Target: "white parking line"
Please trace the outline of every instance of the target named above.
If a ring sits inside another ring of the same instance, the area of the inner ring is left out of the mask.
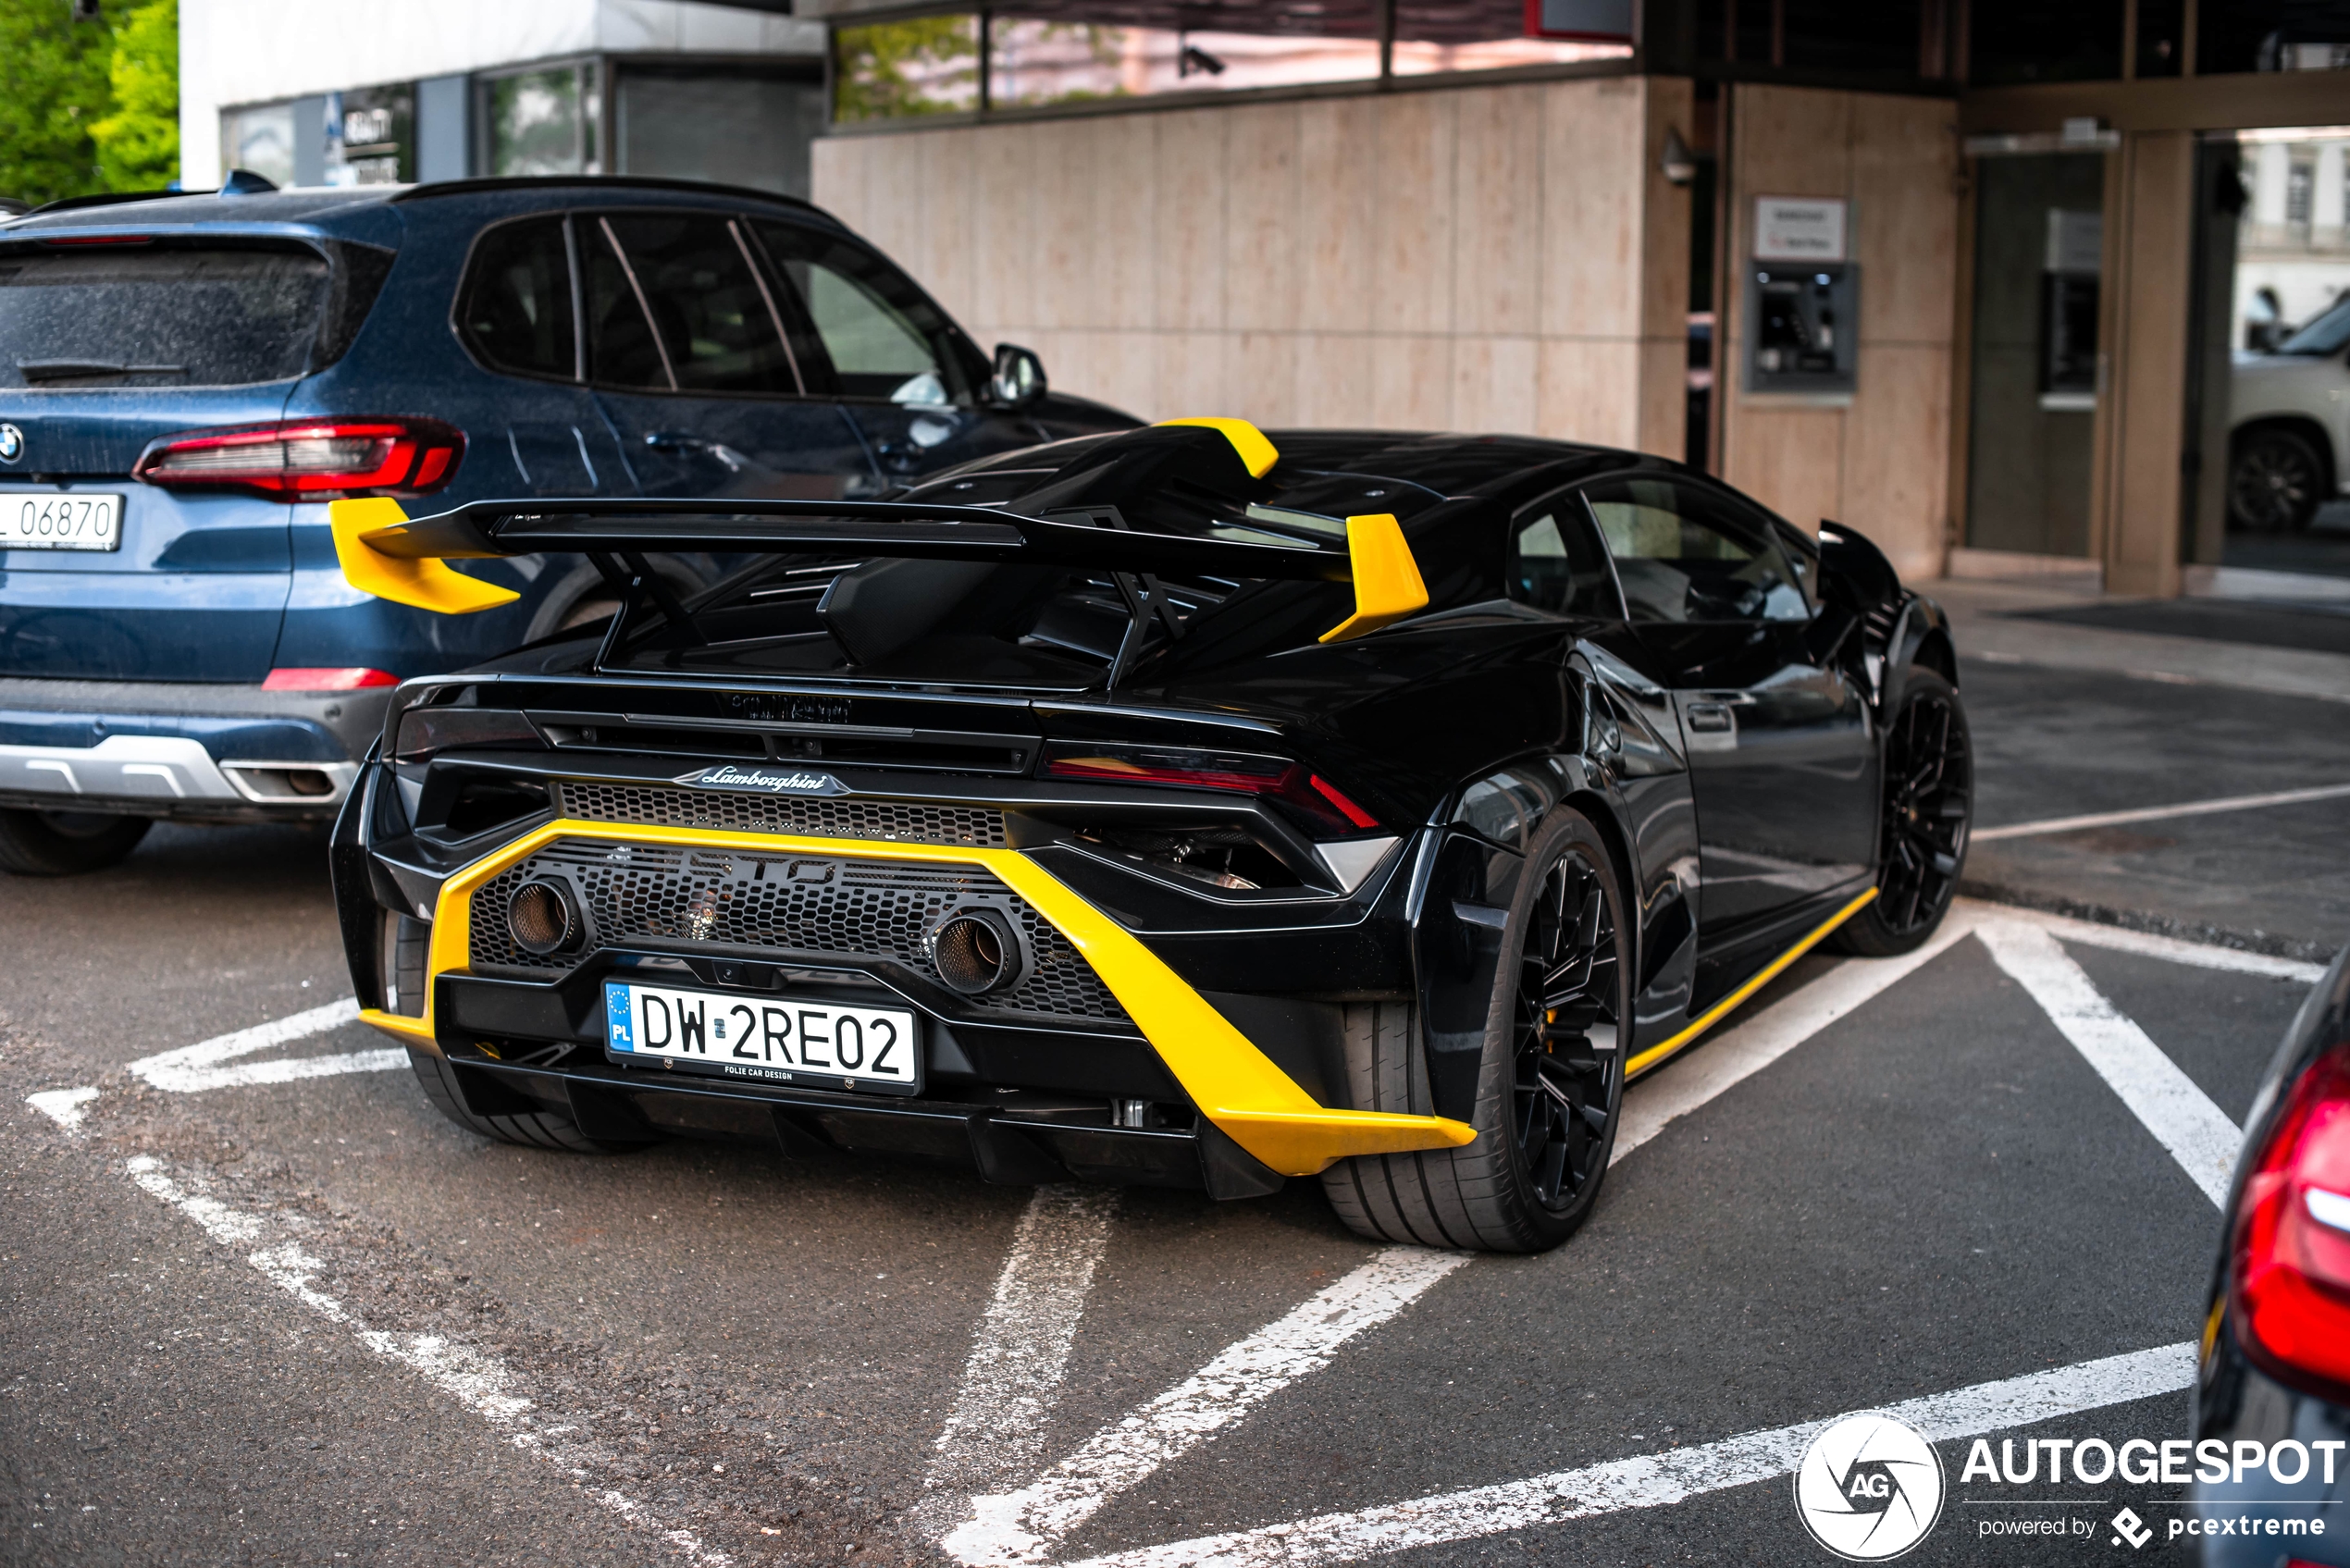
[[[131,1181],[200,1227],[213,1241],[230,1248],[254,1248],[245,1255],[250,1266],[318,1315],[346,1328],[370,1352],[410,1368],[503,1432],[513,1446],[538,1453],[570,1480],[583,1479],[588,1463],[610,1470],[612,1459],[576,1424],[548,1425],[536,1414],[535,1401],[514,1390],[515,1377],[493,1354],[430,1333],[395,1334],[366,1327],[353,1310],[315,1288],[313,1281],[323,1262],[305,1253],[295,1239],[280,1236],[269,1246],[254,1245],[274,1237],[272,1224],[190,1188],[154,1156],[139,1155],[126,1163]],[[662,1537],[699,1568],[732,1568],[729,1554],[705,1546],[690,1530],[659,1528],[639,1501],[617,1491],[587,1488],[584,1493],[634,1525],[659,1530]]]
[[[1119,1195],[1117,1189],[1051,1184],[1037,1188],[1020,1222],[962,1376],[955,1405],[944,1424],[924,1484],[926,1495],[916,1510],[918,1527],[934,1539],[961,1520],[966,1497],[1026,1473],[1042,1454],[1047,1418],[1057,1399],[1087,1294],[1108,1242]]]
[[[2063,941],[2161,959],[2187,966],[2312,984],[2323,978],[2324,965],[2139,932],[2082,920],[1972,900],[1959,900],[1958,909],[1972,909],[1979,918],[1996,915],[1998,919],[2036,926],[2059,935]]]
[[[286,1058],[224,1068],[220,1063],[357,1021],[359,1008],[355,999],[347,999],[134,1061],[127,1069],[159,1090],[182,1093],[360,1072],[390,1070],[409,1065],[405,1048],[393,1047],[324,1056]]]
[[[1085,1560],[1071,1568],[1307,1568],[1630,1510],[1673,1504],[1701,1494],[1773,1479],[1792,1473],[1813,1437],[1840,1416],[1741,1435],[1711,1443],[1367,1510],[1144,1548]],[[2183,1390],[2194,1381],[2195,1345],[2184,1342],[1961,1389],[1883,1408],[1936,1441],[1962,1438]]]
[[[1008,1495],[972,1498],[973,1517],[945,1537],[944,1549],[966,1564],[1036,1563],[1046,1561],[1053,1542],[1081,1525],[1110,1500],[1249,1414],[1270,1396],[1327,1364],[1346,1340],[1395,1316],[1441,1278],[1468,1261],[1467,1254],[1392,1246],[1278,1321],[1226,1349],[1194,1375],[1095,1437],[1027,1487]]]
[[[2350,796],[2350,784],[2337,784],[2157,807],[2084,815],[1974,830],[1970,836],[1976,843],[2052,834],[2093,828],[2321,801]]]
[[[40,1092],[27,1096],[27,1103],[51,1118],[68,1131],[78,1131],[84,1119],[83,1106],[98,1097],[99,1092],[95,1087],[77,1087],[72,1089]]]
[[[2014,921],[1986,920],[1976,931],[2001,969],[2016,981],[2216,1205],[2223,1205],[2243,1132],[2136,1023],[2120,1013],[2047,929]]]

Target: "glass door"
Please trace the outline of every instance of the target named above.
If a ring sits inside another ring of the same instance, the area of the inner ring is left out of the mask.
[[[2085,559],[2093,553],[2092,506],[2096,418],[2101,387],[2100,330],[2105,156],[2094,152],[1984,155],[1976,161],[1965,543],[1972,549]]]

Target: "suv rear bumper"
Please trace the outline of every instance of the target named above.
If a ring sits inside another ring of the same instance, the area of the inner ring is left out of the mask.
[[[42,680],[0,678],[0,808],[103,812],[218,821],[302,821],[331,818],[347,794],[363,753],[380,726],[390,688],[344,692],[274,692],[254,685]]]

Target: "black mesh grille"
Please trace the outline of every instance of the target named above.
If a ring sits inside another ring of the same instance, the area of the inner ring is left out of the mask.
[[[1007,844],[1002,812],[991,809],[849,798],[785,797],[723,791],[559,781],[553,784],[558,815],[576,820],[798,834],[835,838],[1000,847]]]
[[[552,844],[490,880],[473,895],[469,958],[474,965],[554,974],[559,969],[516,947],[506,928],[505,905],[514,888],[538,874],[567,875],[601,944],[617,946],[651,939],[670,950],[705,946],[893,960],[934,980],[937,974],[923,951],[922,937],[934,921],[965,902],[981,898],[1019,920],[1035,961],[1033,972],[1011,990],[975,1000],[980,1009],[1122,1021],[1127,1016],[1096,975],[1059,932],[990,873],[974,868],[920,865],[566,839]]]

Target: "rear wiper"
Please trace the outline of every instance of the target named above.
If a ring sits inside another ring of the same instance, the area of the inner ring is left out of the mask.
[[[185,374],[187,366],[176,364],[136,364],[104,361],[58,359],[55,360],[19,360],[16,365],[28,385],[36,385],[54,381],[146,374]]]

